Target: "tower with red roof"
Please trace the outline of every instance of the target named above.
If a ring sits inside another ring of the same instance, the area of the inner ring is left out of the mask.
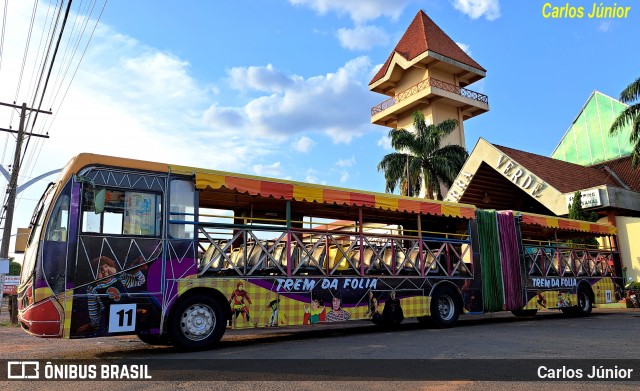
[[[383,126],[408,129],[412,127],[412,113],[417,110],[423,111],[427,124],[436,124],[450,118],[457,119],[460,125],[457,130],[444,140],[443,145],[454,144],[465,146],[464,129],[464,120],[489,111],[488,96],[468,89],[467,86],[485,77],[487,71],[475,61],[422,11],[419,11],[398,43],[381,68],[369,83],[369,89],[390,97],[371,109],[371,123]]]

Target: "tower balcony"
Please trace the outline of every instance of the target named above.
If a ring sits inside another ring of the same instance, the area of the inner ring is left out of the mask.
[[[371,110],[371,123],[384,126],[393,127],[397,127],[397,119],[405,113],[414,110],[420,105],[425,106],[440,101],[448,105],[459,108],[463,119],[467,119],[489,111],[488,96],[459,86],[429,77],[375,106]]]

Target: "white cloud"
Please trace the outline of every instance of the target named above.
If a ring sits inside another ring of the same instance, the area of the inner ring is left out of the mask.
[[[349,173],[345,170],[346,171],[342,171],[340,178],[340,183],[346,183],[350,178],[350,177]]]
[[[239,107],[225,107],[215,104],[210,106],[204,115],[205,122],[219,128],[233,128],[238,133],[246,136],[279,137],[306,132],[325,132],[336,142],[350,142],[353,137],[359,136],[372,129],[368,116],[370,109],[376,103],[376,97],[368,91],[367,84],[371,65],[368,57],[364,56],[349,61],[334,73],[306,78],[294,75],[286,77],[291,83],[279,92],[261,96],[251,100],[246,105]],[[277,78],[272,89],[268,84],[261,85],[262,91],[274,91],[282,86],[281,82],[282,78]],[[281,73],[273,68],[270,72]]]
[[[319,183],[319,180],[315,175],[309,174],[305,176],[305,182],[309,183],[313,183],[315,184]]]
[[[598,31],[603,32],[608,32],[610,29],[612,25],[611,21],[607,21],[602,21],[598,26]]]
[[[316,143],[310,138],[306,136],[303,136],[292,144],[293,149],[299,152],[306,153],[310,151]]]
[[[462,43],[460,42],[456,42],[457,45],[467,54],[471,56],[470,46],[467,44]]]
[[[62,106],[60,105],[82,50],[78,50],[76,59],[63,83],[56,77],[65,73],[54,67],[47,96],[42,107],[53,109],[54,115],[40,115],[34,132],[49,131],[50,139],[33,138],[27,152],[28,158],[22,168],[20,183],[33,176],[64,166],[71,157],[81,152],[86,152],[243,172],[254,170],[281,175],[284,170],[275,164],[254,168],[277,149],[284,147],[277,137],[270,136],[267,143],[264,138],[248,137],[229,125],[234,123],[245,124],[244,112],[211,104],[218,87],[196,80],[191,74],[190,64],[176,55],[150,47],[130,37],[124,36],[105,24],[99,24]],[[0,101],[14,101],[32,9],[30,2],[18,2],[9,10],[0,80]],[[42,181],[21,193],[13,226],[26,226],[46,182]],[[16,100],[30,102],[28,91],[29,78],[38,62],[35,57],[37,47],[32,41],[25,71],[26,77]],[[32,36],[40,37],[45,26],[46,7],[39,7]],[[204,122],[203,113],[212,107],[218,107],[220,123]],[[11,109],[0,110],[0,126],[9,127]],[[268,79],[256,77],[248,87],[260,86],[259,82],[268,83]],[[11,142],[2,162],[3,165],[13,153]],[[56,66],[66,66],[61,57]],[[88,25],[91,29],[96,21],[89,21]],[[273,85],[282,80],[274,77]],[[60,48],[67,47],[64,40]]]
[[[389,41],[389,36],[385,31],[378,27],[369,25],[370,26],[357,26],[352,29],[342,28],[338,29],[336,36],[338,37],[341,46],[349,50],[368,50],[375,46],[385,46]]]
[[[281,177],[284,175],[284,171],[282,167],[280,161],[273,163],[269,165],[257,164],[252,167],[253,171],[260,176],[277,177]]]
[[[355,165],[356,161],[355,156],[353,156],[349,159],[339,159],[337,163],[336,161],[336,165],[340,167],[350,167]]]
[[[377,145],[385,150],[391,150],[393,149],[391,145],[391,139],[387,136],[389,135],[384,135],[377,141]]]
[[[483,16],[488,20],[494,20],[501,17],[499,0],[452,0],[454,8],[473,19],[477,19]]]
[[[276,92],[280,92],[295,82],[295,77],[290,77],[278,70],[273,68],[272,63],[262,67],[255,66],[245,67],[236,67],[227,71],[230,77],[230,84],[232,88],[241,90],[250,89],[269,93]]]
[[[291,4],[299,6],[306,6],[323,15],[330,11],[335,12],[340,15],[344,14],[348,14],[353,21],[358,24],[384,16],[396,21],[410,0],[395,0],[391,1],[385,0],[288,0]]]

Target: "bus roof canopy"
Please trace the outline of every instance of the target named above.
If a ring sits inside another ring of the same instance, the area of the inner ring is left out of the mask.
[[[196,188],[201,190],[208,189],[216,190],[222,188],[252,195],[257,195],[279,199],[352,206],[362,206],[387,210],[471,219],[475,218],[475,205],[462,204],[400,196],[387,194],[361,191],[289,181],[210,171],[195,171]]]
[[[535,225],[547,228],[585,232],[592,234],[603,235],[615,235],[617,232],[616,227],[608,224],[602,224],[575,220],[552,216],[548,216],[524,212],[513,212],[522,217],[522,224],[529,225]]]

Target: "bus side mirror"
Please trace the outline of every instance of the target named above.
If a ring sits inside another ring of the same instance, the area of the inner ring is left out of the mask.
[[[105,205],[106,191],[105,189],[101,189],[96,192],[94,196],[94,213],[99,214],[103,213]]]

